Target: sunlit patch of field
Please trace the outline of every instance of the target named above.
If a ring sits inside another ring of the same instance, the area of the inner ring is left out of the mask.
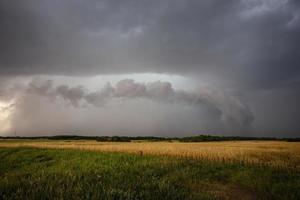
[[[69,149],[75,149],[110,152],[125,152],[129,153],[159,155],[182,157],[220,162],[239,163],[250,165],[274,166],[280,168],[300,169],[300,142],[262,141],[242,141],[210,142],[191,143],[171,142],[108,142],[86,141],[82,140],[76,141],[75,140],[69,141],[34,140],[0,140],[0,147],[31,147],[46,148]]]

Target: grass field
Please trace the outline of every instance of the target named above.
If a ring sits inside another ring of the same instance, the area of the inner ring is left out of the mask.
[[[300,169],[300,142],[263,141],[243,141],[211,142],[186,143],[176,142],[148,142],[144,141],[136,142],[101,142],[86,140],[71,140],[67,141],[45,140],[0,140],[0,147],[28,147],[47,148],[70,149],[74,149],[109,152],[123,152],[140,154],[163,155],[204,160],[226,162],[241,162],[250,165],[265,165],[283,168],[287,168]]]
[[[262,141],[188,143],[168,142],[148,142],[108,143],[89,141],[48,141],[30,140],[26,141],[10,140],[1,140],[0,145],[0,199],[300,199],[300,143]]]

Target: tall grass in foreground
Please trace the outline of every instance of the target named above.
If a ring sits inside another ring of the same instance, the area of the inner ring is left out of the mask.
[[[0,199],[126,199],[225,199],[300,199],[300,171],[296,170],[277,169],[272,167],[260,166],[250,166],[237,163],[226,163],[205,161],[188,158],[177,158],[164,156],[142,155],[135,154],[100,152],[72,150],[23,148],[0,148]]]

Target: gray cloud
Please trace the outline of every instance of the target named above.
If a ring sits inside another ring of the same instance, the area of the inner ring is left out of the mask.
[[[17,129],[19,134],[32,135],[69,133],[74,134],[97,134],[108,135],[112,134],[127,135],[153,135],[178,136],[204,133],[217,134],[292,137],[299,136],[299,125],[297,121],[299,114],[298,103],[300,99],[298,83],[291,83],[278,89],[266,90],[253,90],[241,93],[237,91],[223,90],[204,86],[194,90],[175,90],[170,82],[155,81],[146,83],[136,82],[131,79],[124,79],[114,84],[106,83],[100,89],[92,90],[82,86],[70,86],[52,81],[45,81],[41,79],[34,79],[27,84],[19,84],[9,81],[2,84],[2,90],[7,91],[0,96],[1,113],[7,116],[0,123],[5,124],[10,124],[11,130]]]
[[[170,112],[172,105],[178,105],[177,111],[187,105],[196,110],[186,120],[170,118],[176,122],[184,120],[186,124],[194,122],[191,118],[197,116],[200,111],[207,114],[206,124],[213,124],[218,121],[231,127],[240,126],[248,130],[251,123],[256,134],[283,135],[299,135],[299,126],[295,120],[300,116],[298,103],[300,83],[300,4],[298,0],[226,0],[189,0],[185,1],[177,0],[147,1],[92,0],[87,2],[79,0],[30,0],[26,1],[2,0],[0,6],[0,100],[8,102],[12,99],[24,99],[23,103],[16,105],[24,113],[35,105],[41,105],[36,112],[37,119],[47,112],[45,106],[54,102],[67,102],[74,110],[95,105],[113,119],[113,115],[103,110],[108,105],[119,100],[135,102],[123,110],[129,113],[136,103],[142,111],[149,112],[135,101],[142,101],[154,110],[154,102],[162,105]],[[205,82],[209,89],[202,89],[195,92],[175,90],[168,82],[137,83],[132,80],[124,80],[114,85],[108,84],[100,90],[90,91],[86,87],[63,85],[57,86],[54,82],[34,81],[27,88],[22,83],[12,84],[9,80],[18,77],[31,77],[37,75],[94,76],[92,75],[142,73],[146,72],[183,75],[192,79],[191,84],[200,85]],[[55,116],[54,110],[67,118],[70,114],[62,113],[49,105],[52,109],[51,113]],[[221,125],[215,124],[217,131],[226,129]],[[116,121],[126,126],[122,121],[115,116]],[[29,128],[33,120],[27,119]],[[100,120],[105,118],[95,114]],[[65,111],[74,114],[72,109]],[[183,130],[172,123],[179,130]],[[276,111],[285,115],[276,114]],[[18,119],[24,117],[23,113]],[[220,89],[210,89],[216,87]],[[182,126],[189,130],[187,126]]]
[[[64,98],[65,100],[69,100],[72,105],[74,106],[78,106],[80,100],[84,97],[85,93],[85,92],[83,88],[79,86],[74,88],[70,88],[67,86],[64,85],[57,87],[57,91],[56,89],[57,94]]]
[[[92,106],[111,108],[111,102],[121,101],[134,102],[131,106],[138,105],[137,101],[151,101],[166,105],[168,108],[168,104],[192,107],[196,110],[207,109],[211,112],[217,122],[223,124],[224,132],[231,131],[244,131],[245,133],[249,133],[253,119],[253,115],[247,105],[243,104],[239,99],[216,89],[205,88],[196,92],[177,90],[172,87],[171,83],[158,81],[156,82],[142,83],[138,83],[131,79],[125,79],[120,81],[114,86],[108,83],[101,89],[99,91],[91,92],[81,86],[69,87],[66,85],[62,85],[54,86],[53,81],[42,81],[34,80],[28,84],[28,87],[24,88],[24,93],[19,98],[15,100],[16,113],[25,109],[29,116],[31,114],[30,109],[35,109],[31,106],[42,104],[56,104],[61,102],[79,109]],[[38,106],[38,108],[42,108],[42,110],[47,110],[47,106]],[[34,102],[41,102],[39,103],[32,103]],[[199,121],[204,119],[198,119]],[[178,110],[178,108],[173,109]]]
[[[24,2],[6,0],[0,2],[0,44],[0,71],[1,75],[48,74],[86,75],[110,73],[153,72],[179,74],[209,73],[218,76],[222,73],[222,79],[235,79],[239,84],[254,87],[270,87],[295,78],[299,78],[299,61],[300,23],[299,16],[300,6],[297,0],[280,1],[260,0],[249,1],[241,0],[232,0],[226,1],[214,0],[196,1],[192,0],[184,1],[110,1],[106,0],[85,2],[77,0],[73,1],[40,1],[32,0]]]

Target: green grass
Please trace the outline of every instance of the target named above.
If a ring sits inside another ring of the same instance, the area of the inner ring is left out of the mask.
[[[124,153],[105,153],[75,150],[66,150],[23,148],[0,148],[0,199],[126,199],[300,199],[300,171],[292,171],[263,167],[247,166],[240,164],[215,163],[204,161],[157,156],[128,154]]]

